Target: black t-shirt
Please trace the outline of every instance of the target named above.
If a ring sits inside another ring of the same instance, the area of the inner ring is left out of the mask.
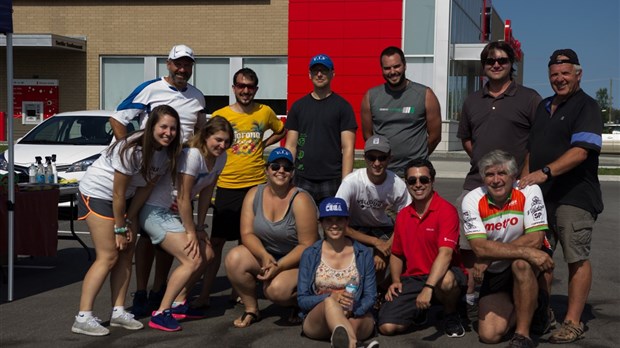
[[[603,209],[603,205],[598,174],[599,155],[602,145],[602,130],[603,122],[597,102],[580,89],[566,101],[558,106],[555,113],[551,115],[551,104],[553,96],[543,100],[538,106],[534,123],[530,133],[528,148],[530,153],[529,168],[530,172],[537,171],[557,159],[572,147],[580,147],[588,150],[587,158],[581,163],[567,173],[554,177],[549,181],[541,185],[545,201],[557,204],[575,206],[598,215]]]
[[[303,97],[294,103],[289,111],[286,123],[286,129],[297,131],[299,135],[297,144],[296,175],[308,180],[319,181],[335,179],[342,177],[342,154],[341,131],[356,131],[357,125],[352,107],[345,99],[335,93],[333,93],[323,100],[316,100],[309,94]]]

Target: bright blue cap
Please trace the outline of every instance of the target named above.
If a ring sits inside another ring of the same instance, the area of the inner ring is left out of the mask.
[[[321,64],[328,68],[328,69],[333,70],[334,66],[334,65],[330,57],[324,54],[318,54],[312,58],[310,62],[309,67],[310,68],[317,64]]]
[[[294,164],[294,162],[292,154],[289,150],[283,147],[279,147],[273,150],[272,150],[268,158],[268,163],[271,163],[279,159],[284,159],[288,160],[291,164]]]
[[[332,197],[328,197],[321,201],[319,208],[319,218],[331,217],[332,216],[348,217],[349,215],[346,203],[342,198]]]

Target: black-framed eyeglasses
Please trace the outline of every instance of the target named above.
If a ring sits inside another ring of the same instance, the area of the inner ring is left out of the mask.
[[[281,167],[285,172],[289,172],[293,171],[294,167],[292,164],[282,164],[274,162],[269,164],[269,168],[273,171],[276,172],[280,170]]]
[[[486,58],[484,61],[485,65],[493,66],[495,63],[499,63],[501,65],[509,64],[510,60],[508,57],[501,57],[499,58]]]
[[[236,83],[233,85],[238,89],[242,90],[246,88],[251,91],[253,91],[257,89],[257,85],[250,84]]]
[[[387,160],[389,156],[387,155],[382,155],[376,156],[368,154],[366,154],[365,157],[368,161],[373,162],[377,161],[378,160],[381,162],[383,162]]]
[[[417,183],[418,179],[420,183],[424,185],[428,184],[431,182],[431,178],[427,176],[422,176],[418,177],[414,176],[409,176],[406,181],[408,185],[414,185]]]

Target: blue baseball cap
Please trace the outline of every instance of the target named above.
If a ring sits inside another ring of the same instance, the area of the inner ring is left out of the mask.
[[[344,217],[348,217],[349,215],[346,203],[342,198],[332,197],[328,197],[321,201],[319,208],[319,218],[324,218],[334,216]]]
[[[321,64],[328,68],[328,69],[333,70],[334,66],[334,65],[330,57],[324,54],[319,54],[315,56],[310,60],[309,68],[312,68],[314,65]]]
[[[268,158],[268,163],[271,163],[279,159],[285,159],[289,161],[292,165],[294,162],[293,157],[291,152],[287,149],[283,147],[279,147],[273,150],[272,150]]]

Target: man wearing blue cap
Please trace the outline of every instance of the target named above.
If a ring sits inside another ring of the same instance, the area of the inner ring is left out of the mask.
[[[304,189],[309,192],[318,204],[323,198],[335,195],[343,178],[352,171],[353,167],[355,136],[357,125],[353,109],[345,99],[332,91],[331,84],[334,74],[334,65],[329,56],[320,53],[312,58],[309,65],[309,77],[313,84],[313,91],[295,102],[289,110],[286,126],[288,130],[286,146],[294,155],[296,159],[296,175],[294,179],[295,185]]]

